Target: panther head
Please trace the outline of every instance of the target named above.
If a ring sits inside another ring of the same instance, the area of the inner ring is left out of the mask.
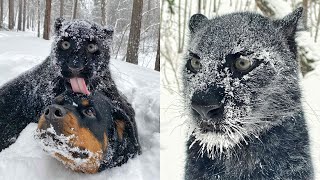
[[[95,23],[84,20],[64,21],[61,17],[56,20],[54,27],[55,29],[55,38],[52,47],[51,58],[53,59],[53,63],[59,67],[61,75],[64,77],[69,88],[70,86],[74,92],[79,92],[85,94],[90,94],[90,85],[95,77],[99,76],[107,70],[110,58],[110,48],[113,32],[111,29],[102,27]]]
[[[298,80],[299,75],[298,64],[296,57],[296,47],[294,39],[298,21],[302,13],[302,7],[280,20],[271,20],[263,16],[248,12],[228,14],[209,20],[203,15],[197,14],[192,16],[189,23],[189,27],[191,34],[189,42],[188,52],[185,57],[185,65],[183,70],[184,98],[189,116],[191,130],[196,142],[200,142],[204,151],[211,151],[217,149],[224,151],[238,145],[242,142],[246,142],[251,138],[258,138],[261,133],[291,117],[300,108],[300,92]]]

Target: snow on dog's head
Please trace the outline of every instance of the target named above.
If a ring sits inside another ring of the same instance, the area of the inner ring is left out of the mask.
[[[115,129],[111,114],[111,105],[109,101],[95,96],[88,96],[81,94],[76,94],[68,92],[57,97],[54,104],[47,107],[44,112],[39,121],[36,137],[40,142],[41,147],[51,155],[60,161],[65,165],[75,171],[87,173],[94,173],[99,172],[99,168],[102,162],[109,161],[107,154],[110,149],[109,138],[113,136]]]

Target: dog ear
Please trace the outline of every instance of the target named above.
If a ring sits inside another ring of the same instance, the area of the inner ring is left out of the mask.
[[[134,151],[138,151],[138,154],[142,153],[141,152],[141,148],[139,143],[138,136],[137,128],[135,122],[131,120],[129,116],[123,111],[117,108],[115,108],[113,112],[113,118],[115,121],[115,125],[118,132],[118,136],[122,134],[123,135],[122,138],[127,138],[126,142],[130,142],[133,144],[134,148],[129,148]]]

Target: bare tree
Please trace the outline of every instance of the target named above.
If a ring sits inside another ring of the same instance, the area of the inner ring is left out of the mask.
[[[138,53],[140,41],[141,22],[142,18],[143,0],[134,0],[133,2],[133,6],[131,19],[131,23],[129,37],[127,51],[126,61],[134,64],[138,64]]]
[[[63,17],[64,10],[63,12],[64,8],[64,0],[60,0],[60,17]]]
[[[3,7],[4,3],[2,2],[5,0],[0,0],[0,28],[2,28],[3,20]]]
[[[101,0],[101,24],[104,25],[106,24],[106,4],[105,0]]]
[[[181,34],[181,0],[179,0],[178,9],[178,53],[181,53],[182,51],[182,44],[181,39],[182,41]]]
[[[25,31],[26,23],[26,8],[27,2],[28,1],[24,0],[23,5],[23,31]]]
[[[308,29],[307,25],[308,15],[308,0],[303,0],[303,12],[302,17],[303,21],[304,29]]]
[[[159,71],[160,71],[160,31],[158,37],[158,41],[157,45],[158,43],[156,58],[155,66],[154,70]]]
[[[27,13],[26,18],[26,23],[27,21],[26,25],[26,29],[29,29],[31,24],[32,16],[35,14],[33,13],[31,13],[30,9],[31,9],[29,5],[30,3],[34,3],[32,2],[34,1],[30,0],[28,2],[27,0],[26,7],[26,15]],[[31,11],[33,12],[33,10]]]
[[[14,27],[14,0],[9,0],[9,4],[8,2],[9,8],[9,14],[8,18],[9,20],[8,19],[9,24],[8,27],[11,31]]]
[[[182,48],[181,53],[184,47],[186,32],[186,26],[187,22],[186,24],[187,16],[187,10],[188,0],[185,0],[184,13],[184,18],[183,27],[182,42]],[[193,0],[189,0],[191,1]]]
[[[73,12],[72,19],[76,19],[77,17],[77,8],[78,0],[74,0],[73,8]]]
[[[318,9],[319,9],[319,11],[317,19],[316,30],[315,37],[314,41],[317,42],[318,32],[319,32],[320,18],[320,5]]]
[[[18,20],[18,30],[21,31],[22,29],[22,2],[24,1],[20,0],[19,1],[19,5]]]
[[[44,39],[49,40],[50,30],[50,26],[51,10],[51,0],[46,0],[46,5],[45,12],[44,23],[43,38]]]
[[[37,36],[40,37],[40,0],[37,0],[37,33],[38,31]]]

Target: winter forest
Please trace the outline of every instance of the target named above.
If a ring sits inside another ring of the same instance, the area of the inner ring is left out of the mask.
[[[291,12],[298,7],[304,7],[303,21],[299,24],[296,40],[298,47],[298,59],[300,63],[301,75],[302,80],[301,84],[303,91],[303,101],[311,136],[311,147],[315,160],[314,164],[315,168],[316,179],[320,179],[320,156],[319,152],[320,146],[319,132],[320,122],[320,97],[318,91],[320,87],[320,58],[319,54],[320,50],[320,0],[162,0],[160,16],[161,20],[161,86],[161,147],[162,145],[161,154],[162,158],[161,163],[161,176],[165,179],[183,179],[184,175],[185,157],[185,147],[186,135],[188,131],[186,124],[186,114],[184,110],[183,100],[181,75],[184,56],[187,51],[186,47],[190,33],[188,27],[189,19],[193,14],[200,13],[208,17],[209,19],[221,15],[234,12],[249,11],[259,13],[274,19],[278,19],[283,17]]]
[[[153,69],[159,70],[159,57],[157,54],[159,47],[159,40],[155,41],[159,36],[159,22],[160,2],[156,0],[141,0],[137,1],[123,0],[116,1],[98,0],[0,0],[0,29],[14,31],[31,31],[36,32],[37,37],[49,40],[52,35],[52,26],[56,18],[62,17],[67,20],[78,19],[84,19],[98,23],[104,26],[112,27],[114,32],[112,52],[115,59],[129,62]],[[138,63],[138,53],[142,60]]]

